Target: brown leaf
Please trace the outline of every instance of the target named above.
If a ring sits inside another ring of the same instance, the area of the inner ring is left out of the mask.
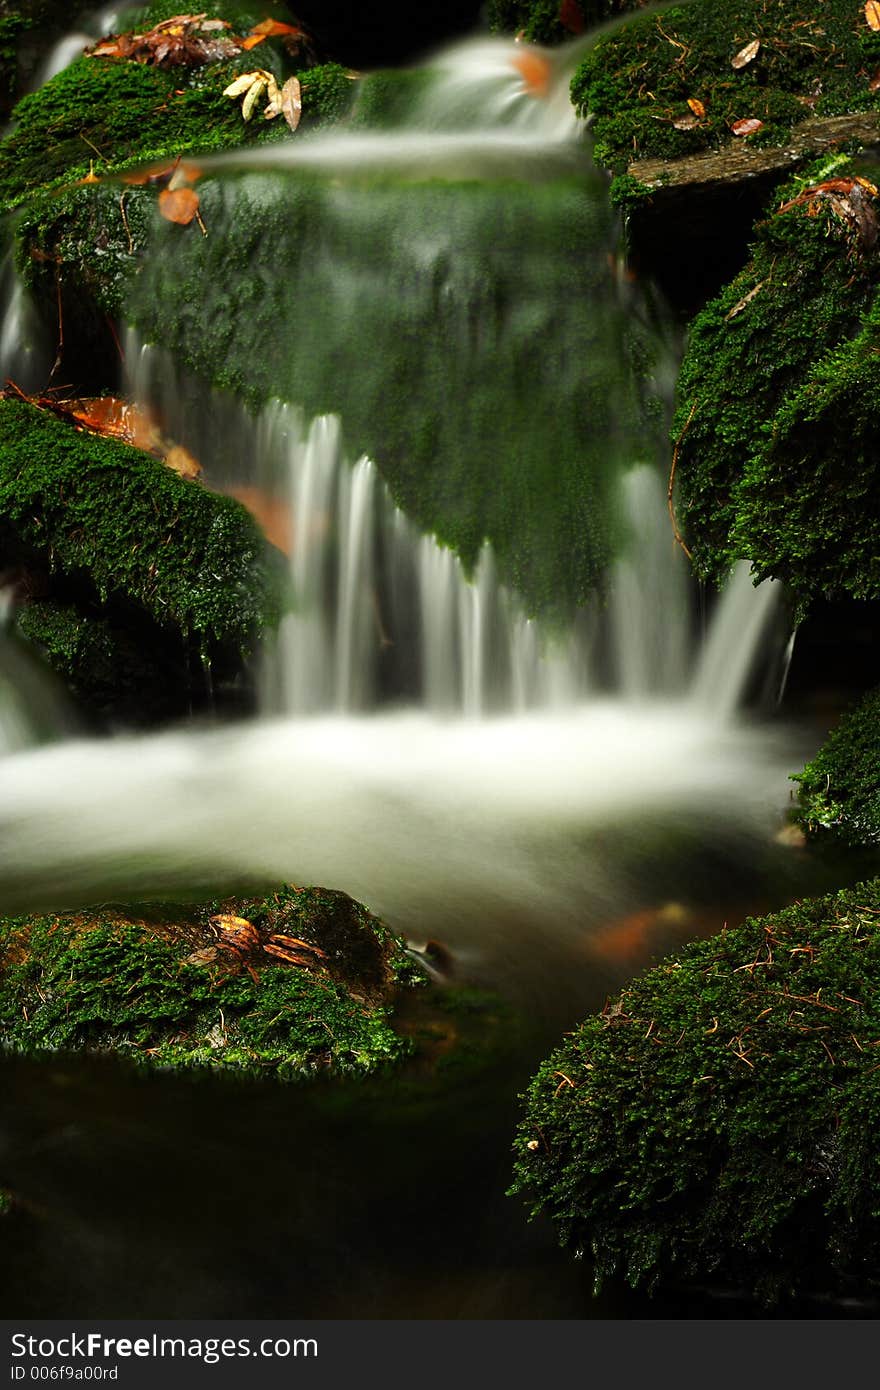
[[[306,958],[275,944],[270,941],[264,947],[265,952],[282,960],[290,964],[294,964],[302,966],[308,966],[313,963]]]
[[[876,92],[880,87],[880,68],[877,68],[869,83],[869,91]]]
[[[254,35],[259,35],[263,38],[278,36],[295,36],[300,37],[304,35],[304,31],[298,27],[269,18],[262,21],[253,27],[249,34]]]
[[[672,123],[674,129],[685,131],[693,129],[698,126],[699,122],[697,115],[692,114],[675,119]]]
[[[181,445],[173,445],[165,455],[164,461],[167,466],[184,478],[194,479],[198,477],[202,471],[201,466],[192,454]]]
[[[880,3],[876,0],[868,0],[864,7],[864,11],[866,22],[873,31],[880,32]]]
[[[285,82],[281,92],[281,109],[287,123],[291,130],[295,131],[299,124],[302,112],[302,104],[301,87],[299,81],[296,77],[291,77]]]
[[[738,137],[744,137],[753,134],[762,128],[764,124],[760,119],[754,118],[746,118],[735,121],[730,128],[733,134]]]
[[[704,105],[699,99],[693,98],[688,98],[688,105],[695,116],[701,119],[706,116],[706,110]]]
[[[199,196],[193,189],[186,187],[175,189],[166,188],[160,191],[158,203],[160,215],[170,222],[185,226],[190,224],[198,214],[200,201]]]
[[[568,32],[578,35],[585,31],[585,24],[584,17],[577,0],[561,0],[559,12],[559,21]]]
[[[302,949],[314,954],[322,959],[326,959],[326,953],[316,946],[301,939],[286,935],[276,933],[271,936],[267,945],[272,942],[278,943],[289,949],[294,948]]]
[[[756,57],[760,49],[761,44],[759,39],[754,39],[737,53],[731,61],[731,65],[734,69],[738,70],[743,68],[752,62]]]

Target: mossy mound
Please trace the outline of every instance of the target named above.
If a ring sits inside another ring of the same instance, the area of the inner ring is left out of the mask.
[[[0,143],[0,210],[12,208],[38,191],[73,184],[93,172],[100,177],[153,161],[166,161],[184,154],[203,153],[290,137],[284,120],[242,119],[240,103],[222,95],[225,87],[239,74],[258,66],[273,72],[279,80],[298,70],[303,94],[303,129],[337,118],[349,107],[353,83],[337,63],[299,71],[301,65],[287,56],[279,40],[266,40],[253,52],[244,52],[228,62],[166,69],[121,58],[81,57],[39,90],[23,98],[13,111],[14,126]],[[174,12],[174,5],[153,6],[146,20],[148,26]],[[209,16],[230,18],[229,6],[218,4],[204,7]],[[241,14],[232,15],[243,25],[262,17],[256,10]]]
[[[863,5],[854,0],[813,0],[793,14],[790,0],[729,0],[721,7],[716,0],[694,0],[690,3],[635,17],[619,30],[600,39],[583,60],[572,83],[572,98],[579,113],[593,115],[596,160],[619,174],[633,161],[650,157],[670,159],[719,147],[733,140],[731,127],[740,120],[758,119],[763,125],[747,138],[752,144],[783,144],[794,126],[807,118],[876,109],[880,100],[870,81],[880,61],[880,35],[866,23]],[[757,40],[757,55],[735,68],[732,61]],[[688,102],[700,103],[697,112]]]
[[[138,650],[161,671],[157,650],[170,644],[172,665],[185,671],[189,656],[233,667],[253,651],[260,632],[277,622],[282,602],[282,569],[243,506],[182,478],[148,454],[117,441],[77,430],[51,413],[16,399],[0,399],[0,568],[23,567],[49,576],[50,600],[22,619],[22,628],[41,645],[61,674],[111,689],[130,666],[131,684],[137,687]],[[89,651],[89,668],[78,673],[73,669]],[[81,627],[85,620],[96,625],[87,633]]]
[[[780,192],[768,217],[757,226],[750,264],[694,319],[678,382],[678,409],[672,432],[677,442],[678,515],[700,576],[717,580],[737,557],[751,560],[758,577],[778,577],[789,584],[803,607],[817,595],[871,599],[880,595],[880,482],[876,465],[880,443],[875,412],[880,339],[880,305],[875,300],[880,273],[880,253],[869,237],[876,218],[873,192],[854,181],[861,169],[839,158],[814,168]],[[853,217],[859,210],[866,220],[862,231]],[[809,194],[820,181],[827,190]]]
[[[855,847],[880,845],[880,689],[871,692],[852,710],[844,716],[820,751],[793,780],[799,783],[797,821],[808,835],[821,842],[833,842]]]
[[[78,913],[0,920],[0,1047],[28,1053],[72,1049],[111,1050],[149,1065],[269,1073],[285,1079],[322,1074],[364,1074],[404,1058],[412,1045],[391,1026],[390,1011],[398,989],[425,981],[398,941],[377,918],[344,894],[326,889],[285,887],[267,897],[230,900],[191,907],[96,908]]]
[[[661,406],[649,387],[654,340],[638,314],[624,315],[606,262],[595,251],[612,232],[607,202],[598,186],[565,177],[545,181],[425,179],[366,173],[332,180],[279,173],[204,179],[199,185],[209,237],[177,235],[179,228],[159,228],[128,310],[140,332],[202,379],[241,397],[255,410],[276,396],[301,406],[305,416],[340,414],[350,457],[366,452],[379,466],[399,507],[473,566],[488,539],[502,580],[523,594],[530,611],[566,617],[599,586],[624,526],[616,511],[619,472],[660,444]]]
[[[598,1282],[620,1275],[635,1287],[690,1282],[748,1289],[769,1300],[790,1292],[868,1291],[880,1286],[880,1157],[877,1144],[880,1109],[880,884],[874,881],[834,896],[809,900],[691,946],[630,984],[600,1015],[589,1019],[544,1063],[532,1083],[516,1144],[516,1189],[553,1218],[566,1245],[592,1253]]]
[[[510,33],[521,33],[528,42],[545,45],[554,45],[569,39],[601,21],[644,6],[650,0],[488,0],[487,19],[491,30]]]

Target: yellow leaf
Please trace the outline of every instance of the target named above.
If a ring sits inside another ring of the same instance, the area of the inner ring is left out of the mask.
[[[880,32],[880,3],[876,0],[867,0],[864,9],[865,18],[867,23],[872,30],[876,32]]]
[[[688,98],[688,105],[695,116],[701,119],[706,116],[706,110],[704,105],[699,99],[693,98]]]

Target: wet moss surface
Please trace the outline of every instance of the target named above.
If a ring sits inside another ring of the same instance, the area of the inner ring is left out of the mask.
[[[193,906],[145,905],[139,908],[104,906],[76,913],[0,920],[0,1046],[27,1053],[61,1050],[109,1050],[154,1067],[218,1069],[271,1074],[284,1080],[320,1074],[364,1074],[408,1056],[414,1045],[393,1027],[390,1013],[397,994],[427,981],[386,926],[343,893],[317,888],[284,887],[265,897],[236,899]]]
[[[594,249],[610,231],[610,215],[599,190],[574,179],[501,184],[366,176],[338,180],[253,174],[200,183],[204,216],[216,235],[177,237],[178,228],[160,228],[130,310],[141,333],[202,378],[243,398],[255,409],[276,396],[299,404],[306,416],[339,413],[351,458],[367,453],[378,464],[398,505],[472,567],[488,539],[502,579],[522,594],[530,611],[565,617],[600,585],[624,529],[616,507],[619,469],[648,454],[662,420],[662,405],[650,382],[656,341],[638,309],[623,315],[609,264]],[[278,350],[266,352],[266,324]]]
[[[794,779],[799,785],[796,819],[809,836],[822,843],[832,842],[854,847],[880,845],[880,691],[875,690],[868,693],[856,707],[845,715],[818,753]]]
[[[731,127],[740,120],[759,120],[761,127],[744,138],[756,144],[783,144],[793,127],[807,118],[878,109],[878,96],[870,84],[880,60],[880,35],[867,25],[863,5],[853,0],[812,0],[794,13],[788,0],[729,0],[721,7],[713,0],[694,0],[690,4],[665,7],[658,13],[638,14],[618,30],[600,39],[585,57],[572,83],[572,98],[579,112],[593,115],[597,161],[619,174],[632,162],[649,157],[671,159],[720,147],[735,139]],[[759,45],[754,56],[734,67],[734,59],[755,42]]]
[[[114,440],[79,431],[51,414],[17,399],[0,399],[0,552],[6,565],[35,563],[77,584],[86,584],[101,605],[116,600],[135,606],[161,627],[172,629],[209,651],[216,644],[249,652],[262,626],[277,621],[281,600],[268,548],[250,516],[240,504],[184,479],[147,454]]]
[[[876,196],[872,185],[856,181],[875,167],[837,157],[815,166],[780,191],[756,229],[750,264],[693,320],[680,374],[673,436],[676,445],[679,518],[700,577],[720,578],[735,558],[751,559],[757,576],[782,578],[792,589],[803,611],[815,597],[873,599],[880,595],[880,487],[876,467],[878,440],[875,409],[880,313],[876,300],[880,263],[876,242]]]
[[[877,1288],[880,1251],[880,1170],[876,1140],[880,1111],[880,925],[880,885],[876,880],[834,896],[808,900],[691,946],[634,981],[598,1016],[590,1018],[547,1059],[532,1082],[516,1143],[516,1189],[534,1210],[550,1213],[564,1243],[593,1257],[598,1282],[619,1276],[636,1288],[691,1283],[749,1290],[768,1301],[792,1293],[866,1292]]]

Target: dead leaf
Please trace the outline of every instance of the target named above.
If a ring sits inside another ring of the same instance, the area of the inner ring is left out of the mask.
[[[250,35],[260,35],[261,37],[290,36],[300,37],[304,36],[304,31],[299,27],[269,18],[260,22],[251,29]]]
[[[281,110],[291,131],[295,131],[299,124],[302,112],[302,105],[301,86],[299,81],[295,76],[288,79],[281,90]]]
[[[167,466],[184,478],[196,479],[201,473],[201,466],[192,454],[181,445],[173,445],[165,455],[164,461]]]
[[[864,7],[864,11],[866,22],[873,31],[880,32],[880,3],[876,0],[868,0]]]
[[[211,62],[226,61],[242,52],[242,43],[231,34],[224,33],[230,26],[224,21],[207,19],[203,12],[198,14],[182,14],[161,22],[145,33],[124,33],[102,40],[85,54],[89,57],[119,58],[165,67],[187,65],[194,66]]]
[[[265,41],[267,36],[264,34],[253,34],[244,38],[241,43],[241,46],[244,51],[249,51]]]
[[[301,939],[286,935],[277,933],[272,935],[267,943],[277,943],[289,949],[298,948],[309,952],[323,959],[326,959],[326,952],[314,945]]]
[[[684,131],[694,129],[699,123],[698,117],[693,114],[674,119],[672,124],[675,129]]]
[[[766,279],[760,282],[751,289],[746,295],[741,298],[725,316],[725,321],[731,320],[740,314],[758,294],[766,282]]]
[[[521,54],[516,55],[512,61],[513,66],[522,76],[525,88],[529,95],[538,98],[546,96],[549,87],[550,65],[546,58],[530,49],[528,49]]]
[[[738,137],[744,137],[753,134],[762,128],[764,124],[759,118],[745,118],[735,121],[730,128],[733,134]]]
[[[586,27],[584,17],[577,0],[561,0],[558,18],[563,27],[571,33],[577,35],[584,33]]]
[[[705,117],[706,111],[704,104],[699,99],[693,98],[688,98],[688,105],[695,116],[701,119]]]
[[[734,69],[739,70],[751,63],[756,57],[760,49],[761,44],[759,39],[754,39],[739,51],[731,61],[731,65]]]
[[[184,226],[189,225],[198,215],[200,202],[199,195],[192,189],[188,187],[175,188],[177,189],[166,188],[160,191],[158,202],[160,215],[165,219],[173,223]]]
[[[880,87],[880,68],[877,68],[869,83],[869,91],[876,92]]]

